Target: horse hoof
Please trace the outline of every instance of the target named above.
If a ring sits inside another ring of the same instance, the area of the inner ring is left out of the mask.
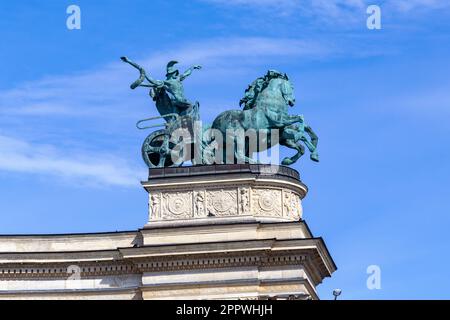
[[[285,158],[284,160],[283,158],[282,165],[289,165],[293,164],[293,161],[289,158]]]
[[[319,155],[316,153],[312,153],[310,157],[312,161],[319,162]]]

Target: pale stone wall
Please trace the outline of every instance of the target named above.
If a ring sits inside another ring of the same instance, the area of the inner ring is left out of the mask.
[[[49,252],[98,250],[113,250],[119,247],[127,247],[134,244],[136,240],[137,232],[133,231],[134,232],[110,233],[89,234],[69,235],[30,236],[0,236],[0,252]]]

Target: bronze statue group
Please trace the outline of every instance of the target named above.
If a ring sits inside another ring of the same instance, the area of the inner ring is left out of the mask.
[[[292,157],[286,157],[280,162],[284,165],[290,165],[296,162],[305,152],[304,144],[310,152],[311,160],[319,162],[317,150],[318,137],[311,128],[306,124],[302,115],[289,115],[288,109],[295,105],[294,88],[287,75],[271,69],[264,75],[251,83],[240,102],[242,109],[225,111],[218,115],[210,126],[200,124],[199,102],[192,103],[187,100],[184,93],[183,81],[192,74],[193,70],[199,70],[202,66],[196,65],[181,73],[176,68],[177,61],[170,61],[167,66],[166,80],[155,80],[148,75],[144,68],[123,56],[122,60],[139,70],[140,76],[131,86],[132,90],[138,87],[149,88],[151,96],[160,115],[139,121],[137,125],[140,130],[164,126],[163,128],[150,133],[145,140],[142,147],[142,157],[149,168],[180,166],[189,160],[194,165],[233,163],[258,163],[253,154],[267,150],[279,144],[297,151]],[[166,121],[162,124],[145,126],[141,124],[161,118]]]

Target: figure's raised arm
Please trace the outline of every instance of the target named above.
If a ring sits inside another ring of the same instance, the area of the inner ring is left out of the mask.
[[[130,60],[126,57],[121,57],[122,61],[129,64],[140,71],[140,75],[139,79],[134,82],[131,86],[131,89],[134,89],[140,86],[145,87],[152,87],[159,86],[162,84],[158,81],[153,79],[149,76],[146,73],[145,69],[136,63]],[[143,84],[143,83],[146,79],[149,83],[150,84]]]
[[[186,78],[191,75],[193,70],[200,70],[202,67],[199,65],[195,65],[191,67],[187,70],[180,76],[180,80],[182,81]]]

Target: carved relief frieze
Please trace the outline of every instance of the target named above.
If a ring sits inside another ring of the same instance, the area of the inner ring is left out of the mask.
[[[150,198],[149,205],[150,217],[150,221],[157,220],[161,219],[161,193],[151,193],[149,197]]]
[[[176,220],[191,219],[198,219],[210,217],[225,217],[240,216],[271,217],[292,220],[299,220],[302,216],[302,209],[300,197],[297,193],[287,188],[268,186],[254,186],[250,184],[234,185],[227,185],[226,188],[219,188],[209,185],[190,189],[184,188],[176,188],[169,190],[156,191],[151,193],[149,203],[149,209],[150,221]]]
[[[296,194],[287,190],[283,190],[283,206],[284,216],[287,218],[291,218],[297,220],[299,220],[302,216],[302,210],[300,197]]]
[[[250,199],[251,189],[249,188],[239,188],[239,213],[242,215],[247,215],[251,214]]]
[[[206,192],[207,202],[207,208],[209,216],[215,216],[219,217],[222,216],[227,216],[238,215],[237,189],[220,189],[216,190],[210,190]]]
[[[162,213],[162,218],[167,220],[174,219],[186,219],[193,218],[193,199],[192,201],[193,194],[192,191],[183,192],[163,193],[164,210],[165,209]]]
[[[282,217],[282,194],[281,190],[275,189],[266,189],[258,188],[253,190],[252,198],[253,200],[253,211],[255,215],[265,216],[269,216]]]
[[[197,218],[202,218],[207,216],[206,207],[206,194],[205,190],[198,190],[194,191],[194,205],[193,203],[194,209],[194,216]]]

